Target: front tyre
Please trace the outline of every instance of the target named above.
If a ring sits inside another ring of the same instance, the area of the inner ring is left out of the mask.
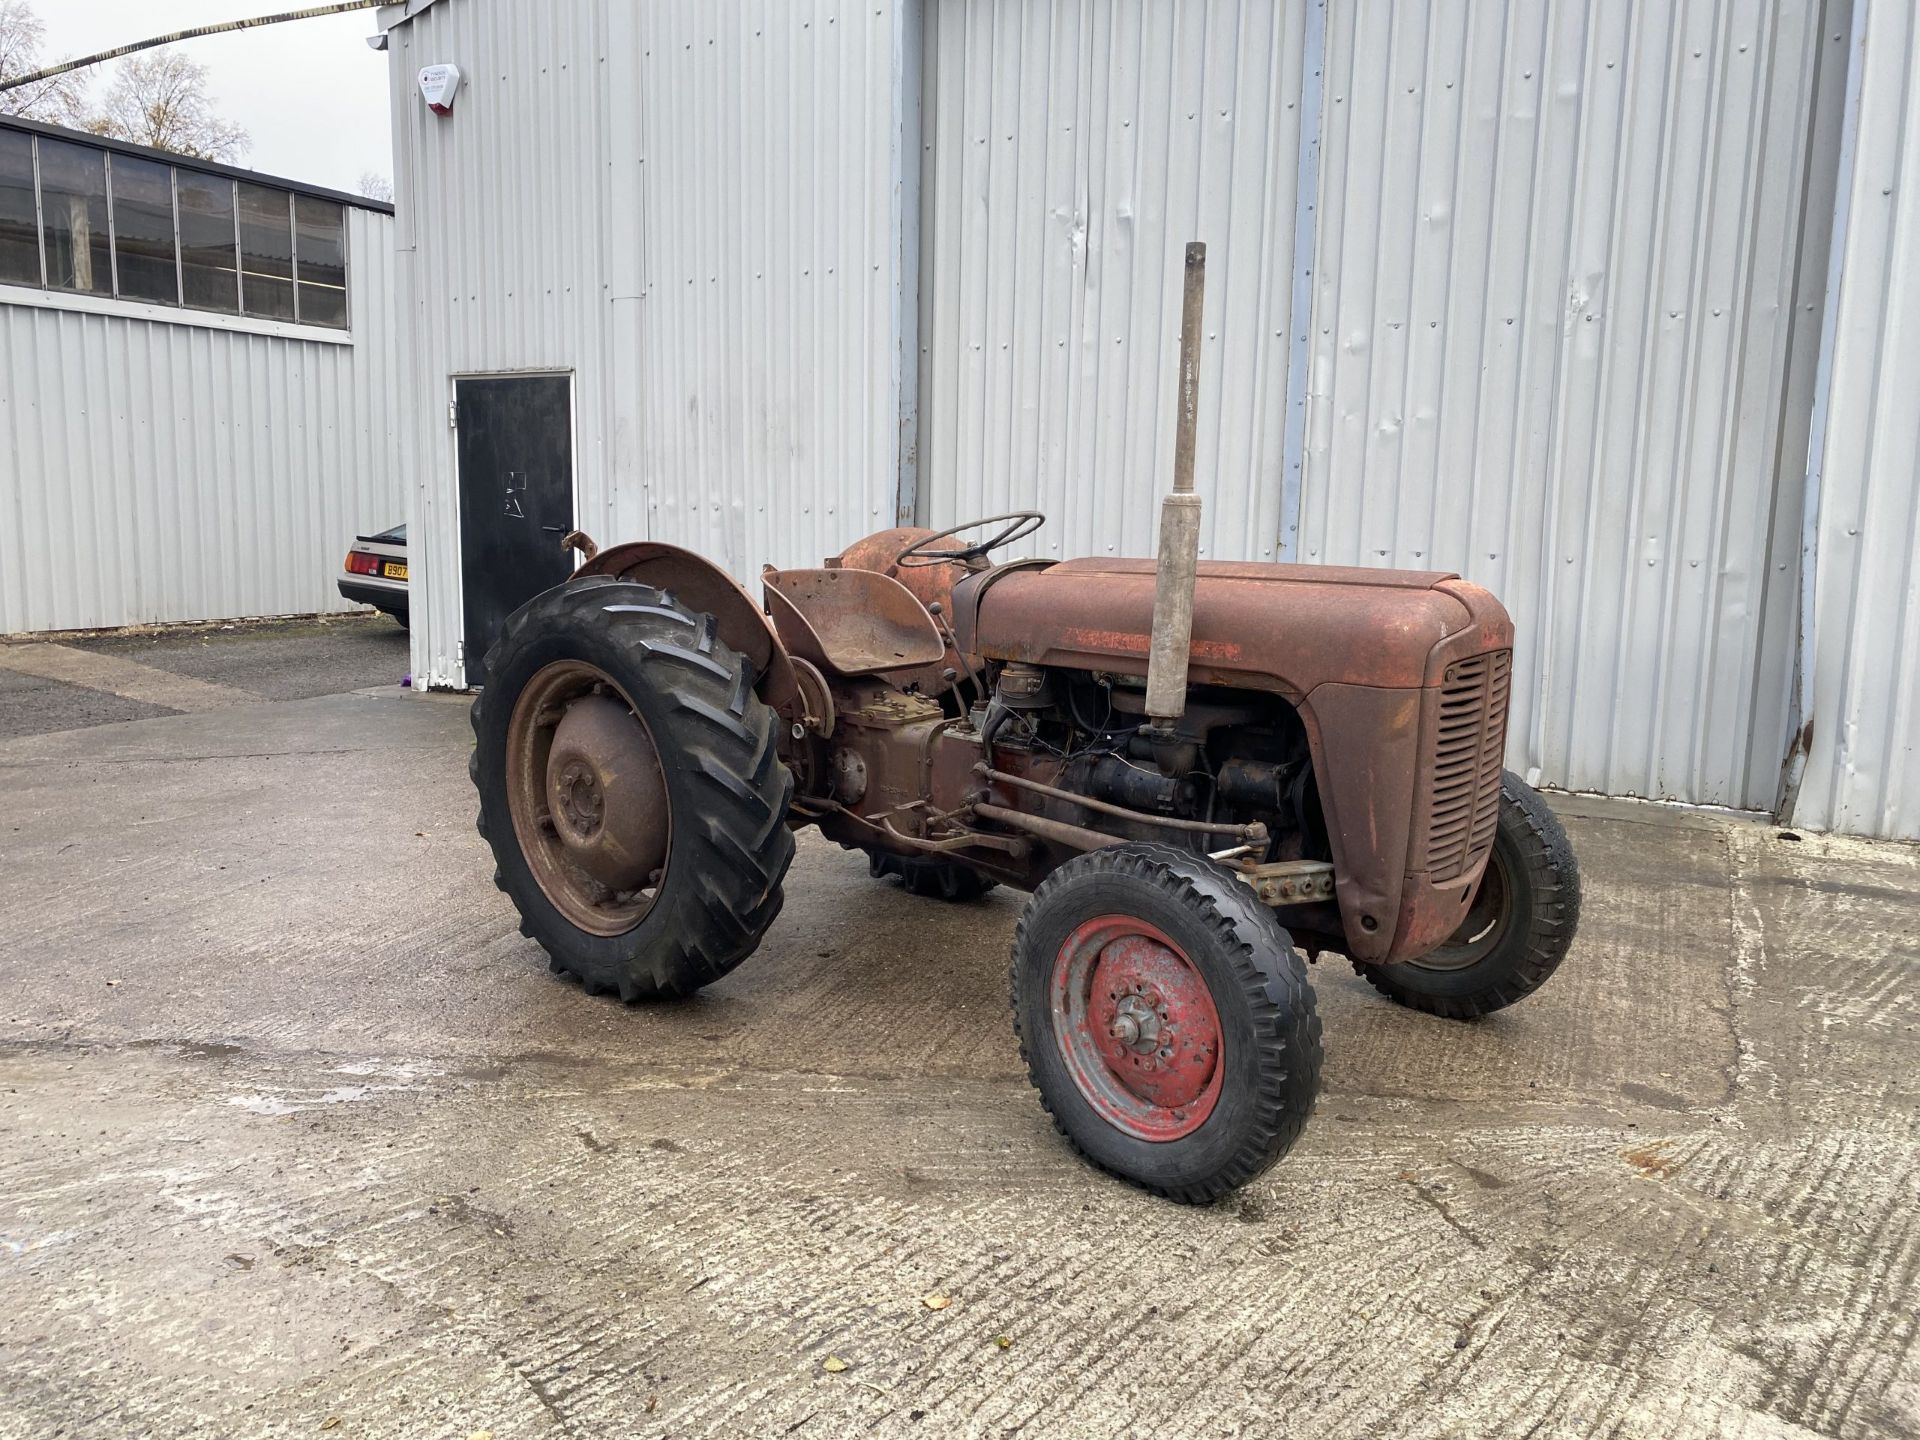
[[[1320,1025],[1302,961],[1274,916],[1244,883],[1205,857],[1155,844],[1135,843],[1094,850],[1059,867],[1036,889],[1016,929],[1011,980],[1016,1029],[1032,1081],[1060,1131],[1094,1164],[1155,1193],[1187,1203],[1207,1203],[1250,1181],[1276,1162],[1301,1134],[1317,1092],[1321,1060]]]
[[[469,768],[480,797],[479,830],[495,854],[496,884],[512,898],[522,918],[521,931],[548,951],[554,970],[575,975],[590,993],[613,993],[628,1001],[690,993],[724,975],[754,950],[782,905],[781,882],[795,848],[785,821],[793,780],[776,755],[778,725],[755,691],[752,667],[718,638],[714,621],[654,587],[596,576],[545,591],[510,617],[486,660],[486,685],[471,710],[476,742]]]
[[[1577,928],[1581,897],[1579,870],[1567,833],[1537,791],[1508,771],[1503,777],[1496,836],[1483,879],[1466,919],[1450,939],[1421,958],[1383,966],[1354,962],[1357,972],[1381,993],[1400,1004],[1447,1018],[1474,1019],[1518,1002],[1543,985],[1563,961]]]

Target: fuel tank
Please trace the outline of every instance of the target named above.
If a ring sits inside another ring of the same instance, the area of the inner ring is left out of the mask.
[[[1491,849],[1498,810],[1513,632],[1508,614],[1491,593],[1450,573],[1210,561],[1199,566],[1188,681],[1278,694],[1294,705],[1306,730],[1329,836],[1348,954],[1378,964],[1419,957],[1449,937],[1465,915]],[[967,577],[954,588],[954,615],[961,650],[998,660],[1137,675],[1146,674],[1156,578],[1151,559],[1084,559],[1055,564],[1017,563]]]
[[[1437,684],[1448,663],[1458,656],[1512,647],[1512,623],[1493,594],[1450,573],[1234,562],[1201,563],[1195,601],[1189,681],[1275,691],[1297,702],[1319,685],[1329,683],[1405,689]],[[1079,559],[1048,565],[1009,565],[965,578],[954,588],[955,621],[962,650],[989,658],[1145,675],[1152,620],[1156,565],[1150,559]]]

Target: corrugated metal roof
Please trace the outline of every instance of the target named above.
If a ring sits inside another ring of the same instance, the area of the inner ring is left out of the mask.
[[[438,4],[440,0],[401,0],[403,2],[381,7],[375,10],[375,20],[381,31],[386,32],[406,23]]]

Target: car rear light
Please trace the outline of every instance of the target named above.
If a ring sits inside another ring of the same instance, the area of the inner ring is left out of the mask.
[[[379,557],[371,553],[350,551],[346,558],[345,567],[348,573],[362,575],[375,575],[379,573],[380,565]]]

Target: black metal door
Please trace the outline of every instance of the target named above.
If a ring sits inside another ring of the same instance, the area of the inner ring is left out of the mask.
[[[533,596],[565,580],[574,569],[572,552],[561,549],[561,538],[573,528],[572,501],[573,473],[569,376],[546,375],[456,379],[455,410],[460,499],[465,674],[468,684],[484,683],[483,661],[507,616]]]

